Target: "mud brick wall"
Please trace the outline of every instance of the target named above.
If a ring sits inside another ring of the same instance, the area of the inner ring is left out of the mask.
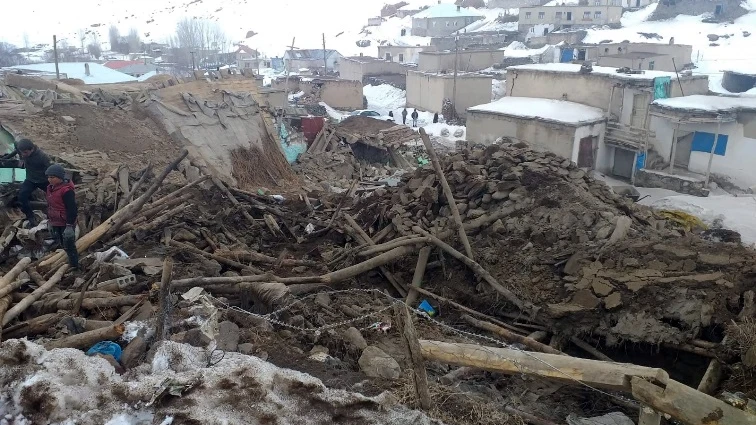
[[[653,170],[642,169],[636,171],[635,178],[635,185],[640,187],[661,188],[672,190],[682,193],[698,196],[705,197],[709,195],[709,189],[705,187],[704,182],[690,179],[683,176],[675,176]]]

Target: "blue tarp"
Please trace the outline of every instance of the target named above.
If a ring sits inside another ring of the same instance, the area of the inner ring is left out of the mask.
[[[573,60],[574,54],[574,49],[570,48],[566,48],[561,50],[561,55],[560,62],[565,63],[571,62]]]
[[[658,77],[654,78],[654,99],[664,99],[669,97],[670,88],[671,82],[671,76],[666,76],[664,77]]]
[[[646,155],[645,152],[639,152],[636,157],[636,170],[642,169],[644,168]]]
[[[697,151],[710,153],[714,144],[716,134],[704,132],[695,132],[692,143],[691,151]],[[717,140],[716,148],[713,154],[725,156],[728,139],[728,135],[720,134]]]

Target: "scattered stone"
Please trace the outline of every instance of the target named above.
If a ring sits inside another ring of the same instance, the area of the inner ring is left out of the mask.
[[[609,239],[608,244],[613,244],[625,238],[630,228],[632,221],[628,216],[622,216],[618,218],[615,228]]]
[[[61,116],[61,120],[64,124],[71,125],[75,124],[76,123],[76,119],[70,116]]]
[[[602,240],[608,238],[612,231],[612,227],[610,226],[604,226],[599,229],[596,233],[596,234],[595,238],[598,240]]]
[[[123,374],[125,371],[123,367],[112,355],[108,355],[100,353],[98,353],[93,356],[101,358],[105,360],[112,365],[118,375],[119,374]]]
[[[685,259],[692,258],[696,257],[696,252],[689,250],[676,246],[670,246],[662,244],[657,244],[653,246],[654,250],[662,253],[667,254],[679,259]]]
[[[565,264],[563,272],[568,275],[576,275],[581,269],[580,262],[583,258],[583,254],[580,252],[576,252],[571,256]]]
[[[235,323],[228,321],[224,321],[218,324],[219,331],[216,340],[218,349],[225,351],[237,351],[240,335],[239,327]]]
[[[172,239],[173,239],[177,241],[187,241],[192,242],[197,240],[197,236],[193,233],[186,229],[181,228],[173,234]]]
[[[237,348],[239,353],[247,355],[253,355],[255,348],[253,344],[249,343],[242,343],[244,344],[239,344]]]
[[[555,318],[559,318],[568,315],[586,310],[587,309],[583,306],[571,303],[561,303],[557,304],[547,304],[547,310],[550,315]]]
[[[592,286],[593,292],[597,295],[602,296],[606,296],[610,294],[614,289],[611,285],[600,279],[593,280]]]
[[[707,36],[708,40],[713,42],[716,41],[720,38],[718,35],[714,34],[708,34]]]
[[[121,362],[125,368],[130,369],[139,365],[145,356],[147,349],[147,344],[144,338],[139,335],[131,340],[127,346],[123,350],[121,356]]]
[[[742,33],[743,37],[748,37],[752,34],[748,31],[743,31]]]
[[[668,269],[668,265],[667,264],[657,260],[653,260],[648,263],[648,267],[651,269],[660,271],[664,271]]]
[[[464,130],[463,128],[459,128],[455,130],[453,134],[454,137],[459,138],[464,136]]]
[[[627,267],[635,267],[639,266],[640,263],[638,259],[632,258],[624,258],[622,261],[624,266]]]
[[[396,379],[400,377],[401,373],[401,368],[395,359],[394,359],[379,348],[374,346],[366,347],[358,361],[361,370],[368,376],[377,378]]]
[[[574,414],[570,414],[566,419],[568,425],[634,425],[634,423],[626,414],[619,412],[613,412],[600,416],[588,418],[581,418]]]
[[[615,292],[603,299],[604,305],[606,309],[611,310],[621,306],[622,304],[622,297],[620,292]]]
[[[585,290],[580,290],[574,293],[570,302],[578,305],[583,307],[587,309],[593,309],[597,307],[600,303],[600,299],[595,296],[590,290],[584,289]]]
[[[362,335],[359,330],[353,327],[350,327],[344,331],[343,336],[344,340],[352,347],[359,350],[363,350],[367,347],[367,343]]]
[[[740,263],[744,259],[732,258],[727,254],[723,253],[699,253],[698,257],[698,261],[708,265],[721,266]]]
[[[212,340],[206,335],[198,328],[194,328],[187,331],[184,335],[183,342],[196,347],[200,347],[205,348]]]
[[[328,348],[321,345],[315,345],[310,351],[310,355],[316,354],[318,353],[329,354],[329,350]]]
[[[320,293],[316,295],[314,300],[316,304],[317,304],[323,307],[328,307],[331,301],[329,294],[325,293]]]

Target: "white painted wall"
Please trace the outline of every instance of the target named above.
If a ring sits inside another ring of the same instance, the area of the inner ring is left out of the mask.
[[[732,183],[742,188],[747,188],[756,185],[756,166],[754,166],[754,158],[756,158],[756,139],[744,137],[744,125],[736,122],[721,124],[720,133],[728,136],[727,148],[724,156],[717,155],[713,156],[711,172],[729,178]],[[651,130],[656,132],[656,139],[652,141],[656,150],[664,157],[665,161],[669,161],[671,152],[673,134],[675,125],[669,121],[658,117],[651,117]],[[688,169],[693,172],[706,174],[710,153],[694,151],[691,154]],[[718,126],[714,123],[707,123],[703,124],[682,124],[679,132],[693,132],[698,131],[716,134]]]
[[[591,136],[598,136],[598,143],[595,147],[595,166],[596,170],[605,173],[611,169],[612,156],[609,155],[609,150],[604,142],[605,127],[605,123],[600,123],[576,128],[572,149],[572,156],[571,161],[577,163],[578,161],[580,139]]]

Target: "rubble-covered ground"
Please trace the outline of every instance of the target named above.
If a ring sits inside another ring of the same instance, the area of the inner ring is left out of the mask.
[[[465,253],[439,182],[430,163],[410,171],[354,159],[348,147],[299,158],[293,181],[251,192],[200,179],[183,161],[163,184],[156,180],[163,166],[156,167],[132,197],[137,198],[156,183],[158,190],[141,209],[125,208],[129,217],[119,230],[106,232],[88,248],[80,271],[67,272],[53,288],[39,289],[57,268],[41,258],[1,287],[12,284],[7,307],[0,346],[0,414],[7,423],[350,423],[390,423],[523,424],[518,411],[562,424],[568,415],[590,417],[615,411],[637,419],[638,409],[630,401],[587,388],[516,376],[472,370],[457,374],[458,368],[426,362],[432,407],[419,413],[411,379],[412,365],[396,325],[395,310],[412,282],[420,247],[433,246],[421,287],[435,295],[420,295],[413,307],[426,300],[438,311],[434,317],[416,313],[413,322],[419,339],[523,347],[472,325],[448,299],[489,317],[511,331],[573,356],[593,358],[586,346],[613,360],[663,368],[675,379],[695,388],[713,357],[726,367],[719,389],[754,396],[755,343],[751,337],[754,319],[754,252],[735,242],[721,242],[726,229],[687,229],[618,195],[567,160],[514,143],[442,153],[442,166],[471,244],[473,260],[492,276],[497,285],[420,237],[417,226]],[[83,233],[98,234],[124,196],[109,172],[119,167],[121,157],[109,153],[77,190]],[[46,232],[30,238],[18,221],[6,219],[2,243],[5,274],[18,262],[18,253],[40,252]],[[87,357],[84,352],[101,340],[115,341],[123,352]],[[172,266],[170,294],[160,293],[163,268]],[[165,322],[165,342],[158,342],[156,327]],[[378,245],[370,248],[350,220]],[[106,258],[113,245],[129,255]],[[132,188],[141,174],[125,174]],[[364,263],[397,254],[379,265]],[[169,163],[176,154],[167,152],[160,161]]]

